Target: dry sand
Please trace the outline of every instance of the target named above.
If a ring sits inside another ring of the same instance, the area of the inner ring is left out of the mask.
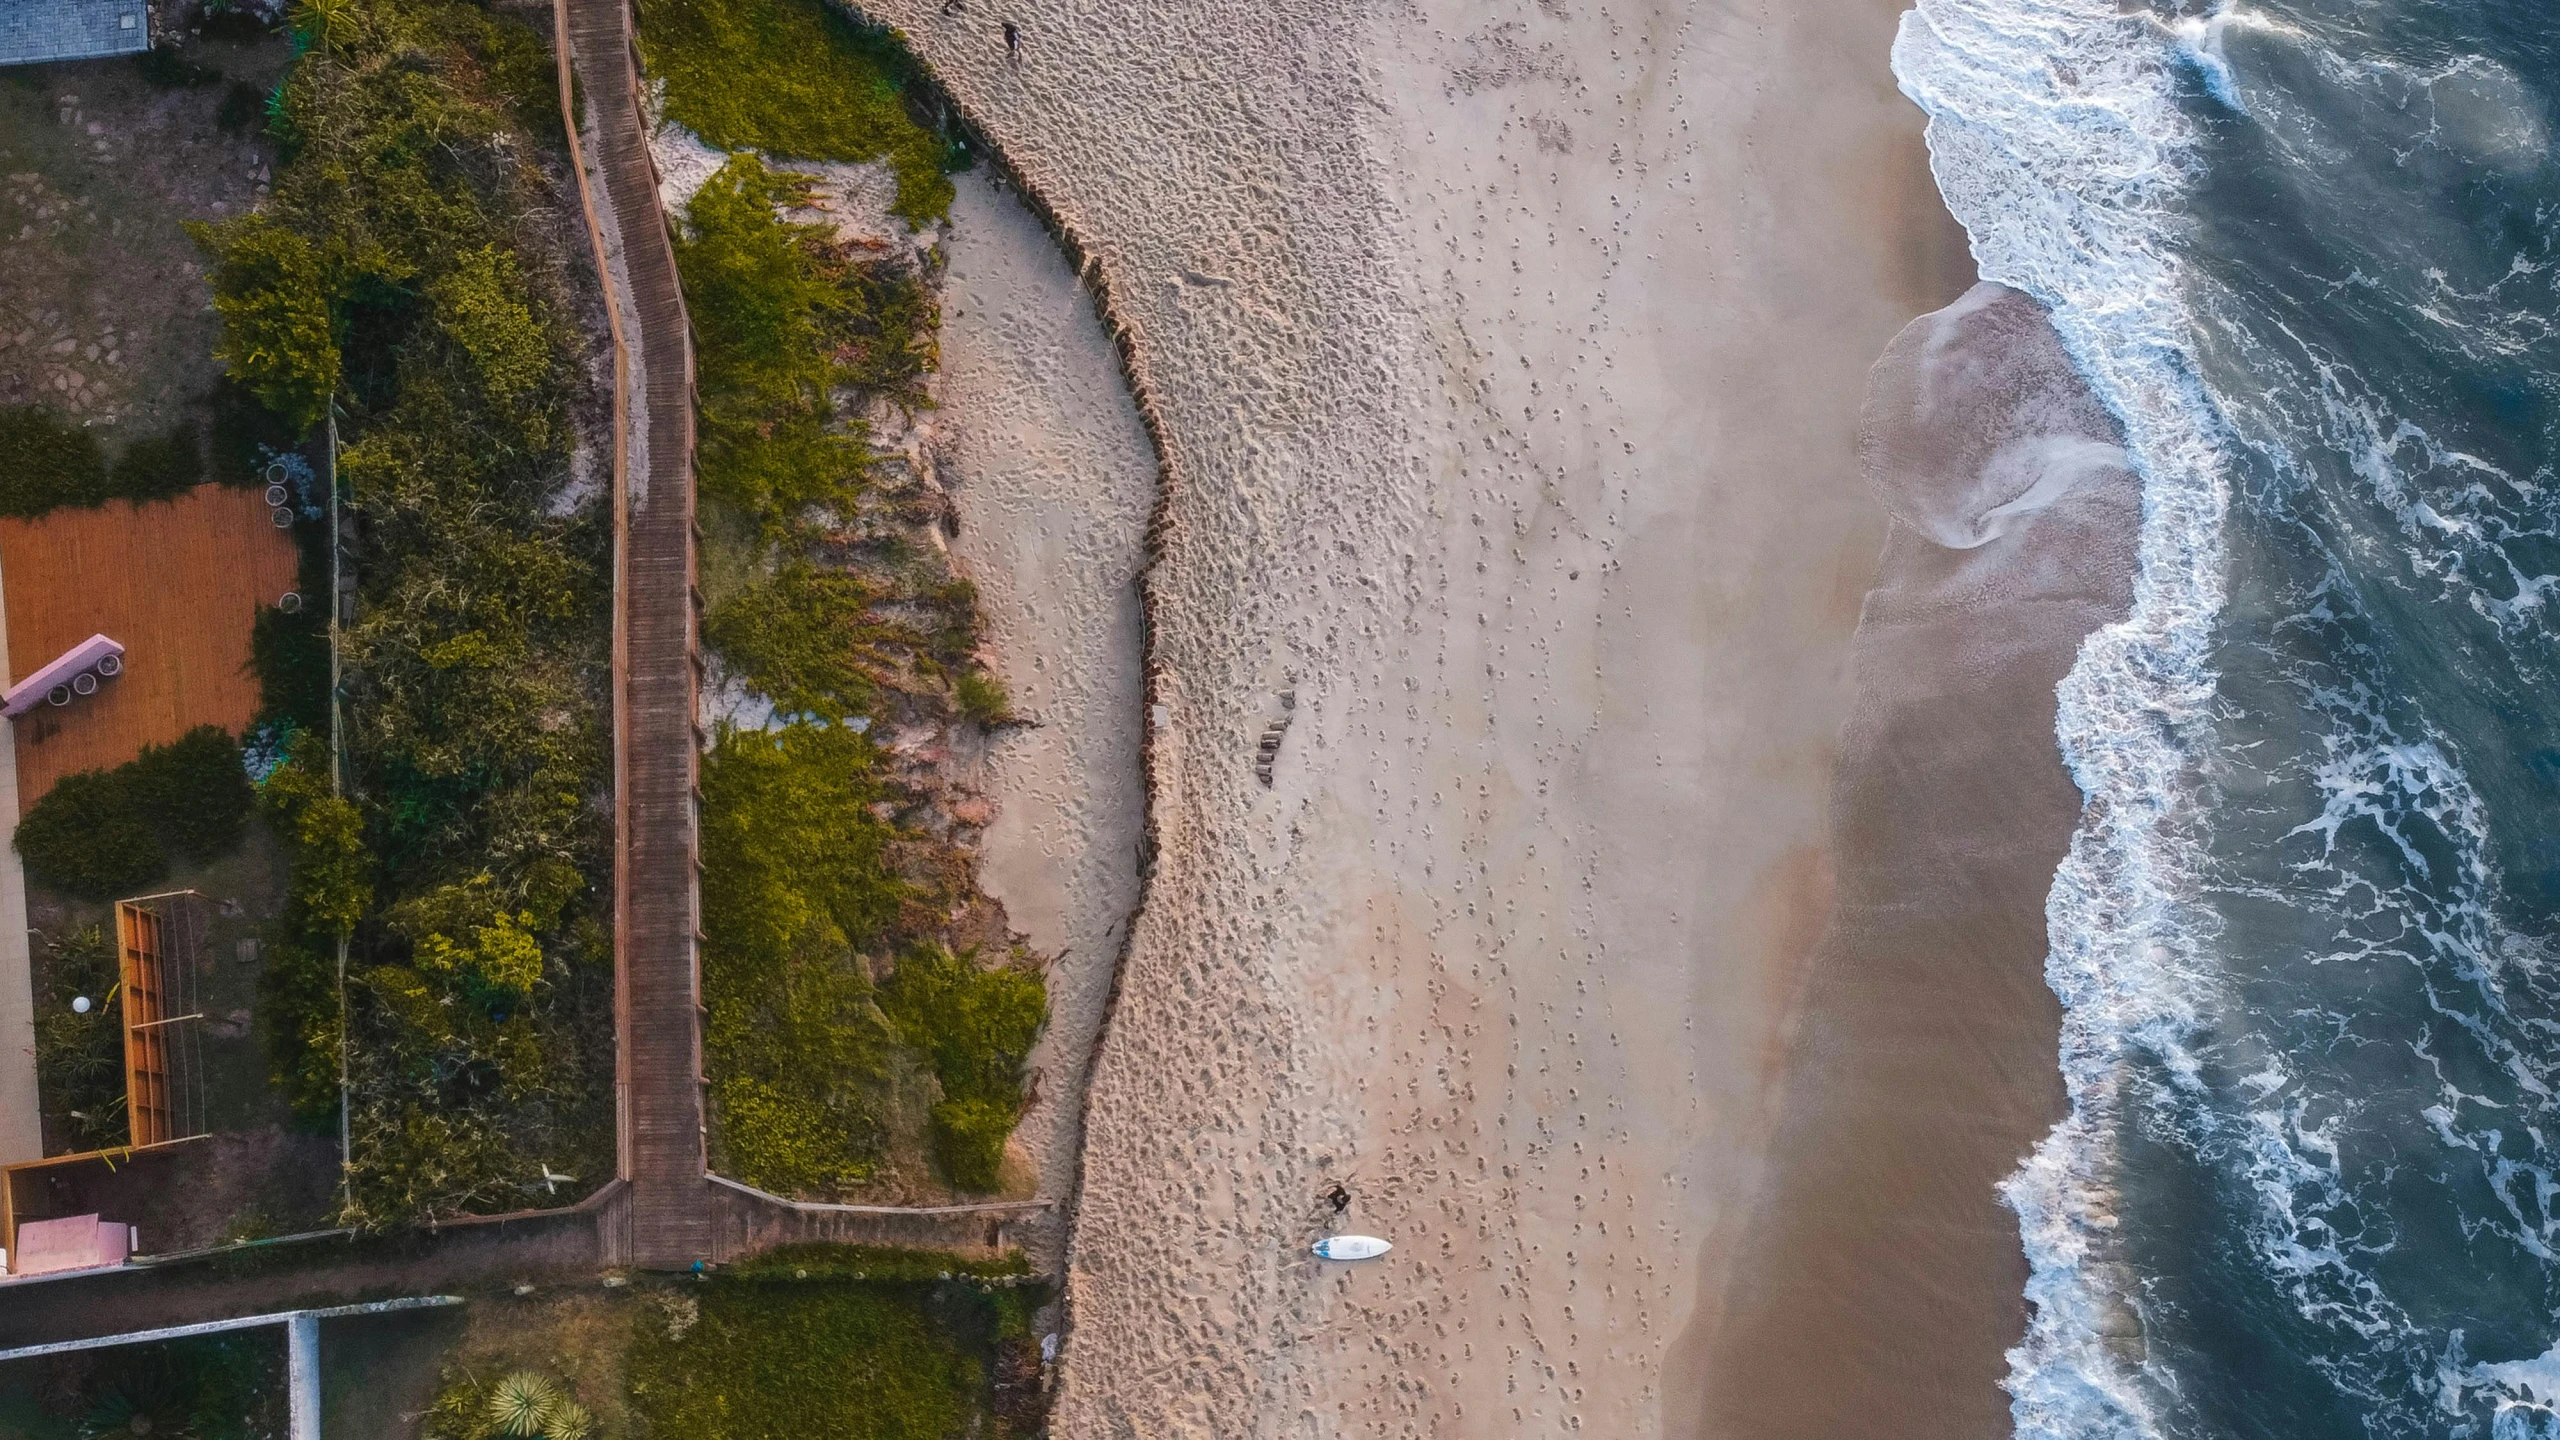
[[[1089,1058],[1137,894],[1145,812],[1139,745],[1143,721],[1142,638],[1137,583],[1147,522],[1156,498],[1156,461],[1091,302],[1050,237],[1019,201],[978,174],[961,175],[945,248],[940,409],[926,424],[937,475],[950,490],[962,524],[952,548],[960,570],[978,586],[988,659],[1027,725],[999,732],[975,780],[996,808],[983,840],[979,882],[1049,963],[1050,1023],[1029,1062],[1035,1096],[1015,1134],[1044,1198],[1072,1195]]]
[[[1755,1186],[1787,1008],[1828,909],[1831,770],[1850,703],[1849,644],[1886,530],[1854,453],[1867,367],[1909,317],[1948,302],[1970,279],[1885,64],[1892,0],[1740,3],[1264,4],[887,1],[878,12],[901,27],[1097,258],[1168,448],[1169,490],[1154,605],[1154,820],[1161,846],[1094,1086],[1056,1432],[1062,1436],[1654,1435],[1664,1426],[1663,1362],[1722,1279]],[[1354,1270],[1309,1261],[1324,1185],[1342,1176],[1360,1196],[1348,1225],[1399,1241],[1389,1260]],[[1287,716],[1272,788],[1255,780],[1256,736]]]

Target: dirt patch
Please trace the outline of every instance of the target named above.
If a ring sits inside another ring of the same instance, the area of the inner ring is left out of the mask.
[[[289,58],[284,42],[190,39],[181,54],[200,71],[195,85],[155,89],[130,58],[9,70],[0,84],[0,404],[45,403],[129,442],[198,414],[220,370],[211,356],[217,333],[203,259],[180,225],[241,214],[264,193],[273,155],[257,121],[223,127],[223,104],[236,83],[269,90]]]

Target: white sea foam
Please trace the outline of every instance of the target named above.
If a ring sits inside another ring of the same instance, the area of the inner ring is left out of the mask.
[[[2229,498],[2221,424],[2191,362],[2193,332],[2172,242],[2194,163],[2191,131],[2173,96],[2180,38],[2103,0],[1923,0],[1904,17],[1893,60],[1903,90],[1927,112],[1932,165],[1950,209],[1968,229],[1982,274],[2042,300],[2083,376],[2123,422],[2145,499],[2134,600],[2127,618],[2090,636],[2059,692],[2057,736],[2088,805],[2048,901],[2048,980],[2065,1007],[2060,1052],[2072,1110],[2003,1187],[2031,1263],[2029,1332],[2009,1357],[2013,1415],[2020,1437],[2157,1436],[2159,1386],[2107,1342],[2112,1319],[2136,1297],[2110,1292],[2099,1264],[2112,1226],[2110,1137],[2119,1118],[2127,1062],[2139,1055],[2192,1084],[2187,1040],[2213,995],[2195,921],[2181,910],[2179,878],[2192,869],[2192,839],[2178,828],[2187,745],[2214,691],[2207,646],[2223,598],[2221,529]]]

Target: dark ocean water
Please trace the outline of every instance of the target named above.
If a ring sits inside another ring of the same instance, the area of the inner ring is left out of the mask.
[[[2078,367],[2125,423],[2146,499],[2134,613],[2091,639],[2061,693],[2059,739],[2089,806],[2048,908],[2072,1112],[2005,1188],[2033,1266],[2033,1318],[2007,1379],[2021,1435],[2560,1437],[2560,612],[2560,0],[2312,0],[2138,9],[2103,0],[1919,0],[1893,57],[1906,91],[1928,111],[1938,179],[1990,278],[2045,301]]]

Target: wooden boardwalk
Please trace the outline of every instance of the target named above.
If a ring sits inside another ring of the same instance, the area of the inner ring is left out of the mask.
[[[716,1228],[707,1165],[699,1000],[697,687],[692,360],[687,319],[638,100],[634,18],[626,0],[556,0],[567,67],[573,67],[594,123],[579,170],[612,304],[617,351],[618,607],[616,642],[618,1150],[621,1176],[630,1182],[628,1254],[640,1267],[677,1268],[714,1258]],[[643,433],[629,433],[635,403]]]

